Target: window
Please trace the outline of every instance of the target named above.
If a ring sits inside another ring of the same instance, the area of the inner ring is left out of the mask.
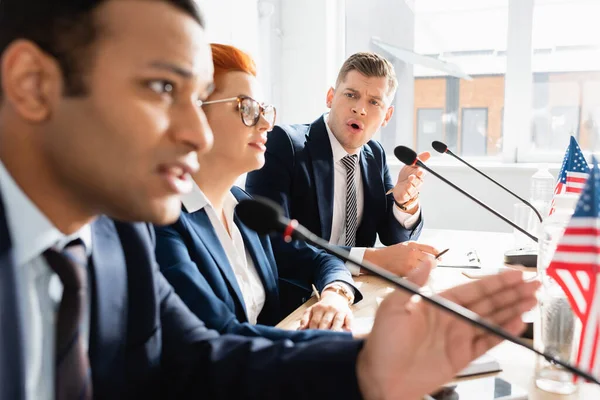
[[[443,140],[450,149],[465,157],[498,157],[502,154],[504,97],[508,17],[508,0],[483,0],[479,1],[463,0],[452,1],[432,0],[421,0],[415,3],[415,52],[454,66],[446,71],[421,65],[414,65],[414,108],[443,106]],[[416,134],[416,147],[420,150],[431,150],[421,146],[421,134]]]
[[[595,17],[600,11],[600,2],[593,0],[564,1],[536,0],[528,0],[534,2],[533,14],[531,19],[532,45],[531,57],[532,89],[531,125],[528,139],[521,147],[518,161],[548,161],[559,162],[568,144],[570,135],[575,137],[584,151],[594,150],[598,139],[598,130],[600,99],[600,29]]]
[[[461,129],[461,154],[464,156],[484,156],[487,154],[488,132],[488,108],[462,108]]]
[[[575,135],[584,151],[600,150],[600,25],[597,21],[600,10],[600,0],[371,0],[332,0],[327,2],[311,2],[310,7],[302,3],[280,1],[281,13],[274,13],[272,26],[265,26],[264,35],[274,50],[272,59],[282,61],[272,67],[271,89],[281,112],[279,123],[307,123],[326,110],[322,100],[326,88],[335,82],[335,74],[347,56],[360,51],[375,51],[389,59],[394,65],[399,83],[394,102],[394,118],[374,136],[390,154],[399,143],[419,151],[431,149],[430,140],[442,140],[451,149],[467,157],[484,157],[490,161],[519,162],[561,162],[570,134]],[[318,23],[308,31],[301,21],[312,16],[319,17]]]
[[[443,136],[443,125],[442,121],[443,115],[443,109],[439,108],[429,108],[431,109],[422,108],[417,110],[417,136],[416,140],[417,144],[417,152],[430,151],[431,147],[431,142],[436,140],[440,141],[444,140]]]

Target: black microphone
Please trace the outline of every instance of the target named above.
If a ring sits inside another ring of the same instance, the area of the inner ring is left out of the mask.
[[[349,257],[349,253],[329,243],[311,232],[296,221],[286,218],[281,207],[273,201],[263,198],[241,200],[235,209],[236,214],[245,225],[260,234],[268,234],[275,232],[282,234],[285,241],[300,240],[323,249],[345,261],[350,262],[381,278],[400,289],[418,296],[437,307],[442,309],[473,325],[477,326],[497,336],[530,350],[551,362],[560,365],[570,372],[596,384],[600,385],[600,381],[591,375],[549,354],[537,350],[532,346],[507,332],[500,327],[489,322],[473,312],[436,294],[428,295],[421,293],[419,286],[367,261],[360,262]]]
[[[397,146],[394,150],[395,156],[402,162],[407,165],[412,166],[416,165],[424,169],[461,193],[466,196],[510,225],[536,242],[538,242],[538,238],[534,236],[505,217],[473,196],[466,192],[431,169],[418,159],[416,152],[409,148],[404,146]]]
[[[529,202],[524,199],[501,184],[466,161],[449,150],[447,145],[442,142],[438,141],[433,141],[432,146],[437,152],[442,153],[446,153],[450,155],[458,160],[470,168],[495,184],[525,204],[532,209],[538,218],[540,223],[544,221],[539,211]]]

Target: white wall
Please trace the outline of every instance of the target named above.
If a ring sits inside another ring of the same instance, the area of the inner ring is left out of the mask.
[[[511,227],[466,197],[462,195],[432,175],[428,174],[420,192],[420,197],[424,212],[426,228],[510,232],[514,231]],[[427,163],[433,170],[485,203],[506,217],[512,220],[514,215],[514,204],[519,201],[482,177],[453,160],[442,163]],[[523,198],[529,199],[530,181],[531,177],[537,170],[537,164],[493,164],[477,164],[479,169]],[[394,182],[401,167],[397,161],[389,160],[391,176]],[[549,171],[556,177],[558,172],[559,165],[552,165]]]
[[[389,44],[409,50],[414,50],[415,17],[412,9],[402,0],[393,1],[387,0],[346,0],[346,56],[361,51],[374,51],[387,57],[382,51],[371,44],[371,38],[376,37]],[[382,142],[385,148],[391,149],[400,143],[412,143],[414,103],[414,89],[413,66],[389,57],[387,58],[393,62],[398,80],[398,90],[394,101],[395,113],[389,124],[376,135],[376,139]]]
[[[258,0],[196,0],[205,16],[206,20],[206,31],[209,41],[234,45],[246,51],[259,61],[260,55],[259,24],[258,7],[257,8]]]
[[[343,61],[343,34],[343,20],[344,0],[281,0],[277,2],[279,12],[278,31],[280,39],[273,51],[274,62],[280,67],[280,74],[272,83],[275,88],[274,95],[277,100],[278,118],[279,123],[302,123],[311,122],[326,110],[325,99],[327,89],[334,83],[337,70]]]

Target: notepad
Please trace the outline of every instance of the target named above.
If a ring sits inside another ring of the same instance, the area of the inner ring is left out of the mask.
[[[497,360],[487,353],[472,361],[467,367],[457,374],[457,378],[490,373],[495,372],[501,371],[501,367]]]
[[[477,269],[481,268],[480,259],[475,249],[470,249],[468,250],[464,251],[456,250],[458,251],[451,250],[442,256],[442,260],[439,261],[437,267],[462,268],[473,268]]]
[[[352,323],[352,331],[354,335],[365,335],[370,333],[372,329],[374,322],[374,317],[355,317]]]

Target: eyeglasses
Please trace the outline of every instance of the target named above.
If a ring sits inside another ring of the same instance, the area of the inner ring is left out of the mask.
[[[269,129],[273,128],[276,118],[276,110],[274,106],[270,105],[266,105],[255,100],[248,96],[241,95],[236,97],[211,101],[206,101],[202,103],[203,106],[213,104],[237,101],[238,110],[240,114],[242,121],[246,126],[251,127],[255,126],[259,122],[261,114],[269,124]]]

